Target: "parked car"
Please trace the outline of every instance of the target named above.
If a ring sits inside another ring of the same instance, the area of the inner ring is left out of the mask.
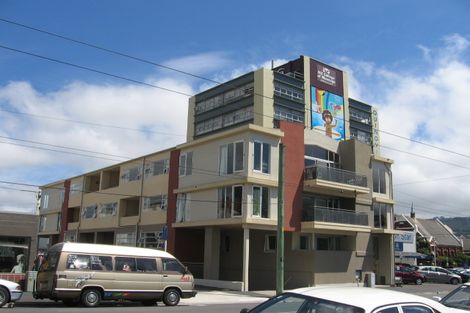
[[[425,276],[426,281],[431,282],[446,283],[457,284],[462,282],[462,278],[458,275],[451,272],[441,267],[435,266],[419,266],[417,271]]]
[[[14,282],[8,281],[9,280],[0,279],[0,307],[3,307],[5,304],[10,303],[14,303],[14,302],[19,300],[22,296],[23,292],[20,285]]]
[[[468,282],[470,277],[470,273],[463,270],[455,269],[447,269],[451,272],[460,276],[462,280],[463,284],[464,283]]]
[[[453,309],[453,311],[458,312],[470,311],[470,283],[467,283],[460,286],[452,291],[443,298],[435,297],[433,298],[438,301],[442,304],[448,307]]]
[[[286,292],[278,296],[273,297],[250,310],[245,308],[240,311],[240,313],[284,312],[295,313],[293,312],[304,313],[336,313],[340,312],[347,313],[378,313],[401,312],[405,313],[414,312],[448,312],[450,310],[437,301],[412,294],[378,288],[356,287],[310,287]]]
[[[420,285],[426,280],[424,275],[423,274],[418,272],[411,267],[403,266],[396,266],[395,269],[395,277],[400,277],[402,282],[406,284],[407,283],[414,283],[418,285]]]

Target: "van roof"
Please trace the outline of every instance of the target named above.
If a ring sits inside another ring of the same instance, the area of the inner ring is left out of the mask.
[[[53,245],[49,250],[57,250],[67,252],[87,253],[100,254],[125,255],[137,256],[158,257],[175,258],[174,256],[167,252],[160,250],[145,248],[111,245],[100,244],[80,243],[64,242]]]

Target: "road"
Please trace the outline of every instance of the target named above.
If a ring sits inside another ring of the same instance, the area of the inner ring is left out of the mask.
[[[214,291],[206,290],[200,292],[195,298],[187,299],[183,299],[179,305],[175,307],[167,307],[160,303],[158,306],[148,307],[137,303],[121,302],[104,302],[97,308],[89,309],[81,307],[66,307],[61,302],[57,302],[46,300],[37,300],[33,299],[30,293],[25,293],[23,298],[15,305],[14,312],[23,312],[34,313],[39,312],[56,313],[83,313],[90,310],[94,313],[122,313],[126,312],[141,313],[189,312],[194,313],[216,313],[220,312],[229,313],[238,313],[243,308],[251,308],[263,301],[269,296],[275,294],[272,291],[245,293],[225,291]],[[419,286],[415,285],[405,285],[402,287],[379,287],[420,295],[429,298],[436,296],[443,296],[456,287],[448,284],[424,284]]]

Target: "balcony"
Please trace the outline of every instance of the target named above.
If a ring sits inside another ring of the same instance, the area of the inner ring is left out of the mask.
[[[360,175],[353,172],[322,165],[314,165],[316,166],[306,167],[304,171],[304,189],[309,190],[320,188],[334,190],[347,194],[349,192],[351,197],[357,194],[367,194],[371,191],[367,186],[367,177],[364,175]]]
[[[368,213],[357,213],[353,211],[340,209],[336,209],[321,207],[316,207],[304,209],[302,221],[311,221],[322,222],[335,223],[357,225],[368,226]]]
[[[302,220],[302,230],[322,229],[323,230],[347,230],[357,232],[370,232],[369,219],[369,214],[362,212],[356,212],[348,210],[327,208],[315,206],[310,208],[304,208]]]

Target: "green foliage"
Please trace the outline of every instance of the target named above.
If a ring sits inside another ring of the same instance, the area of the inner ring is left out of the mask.
[[[429,243],[425,238],[421,237],[417,237],[416,246],[416,250],[419,254],[420,253],[427,255],[432,255],[431,248]]]

